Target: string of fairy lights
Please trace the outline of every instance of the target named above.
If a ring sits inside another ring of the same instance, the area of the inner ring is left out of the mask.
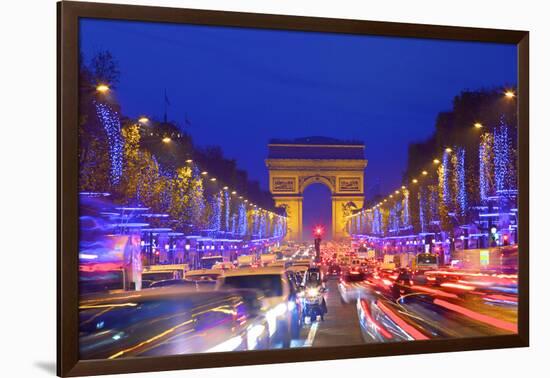
[[[491,184],[496,192],[509,190],[515,184],[510,182],[511,175],[509,171],[511,160],[512,146],[507,124],[506,124],[502,115],[499,124],[492,133],[484,133],[480,136],[479,149],[479,155],[480,169],[479,173],[480,183],[480,196],[482,200],[486,199],[492,190]],[[452,173],[456,179],[456,202],[461,215],[465,214],[468,208],[465,174],[465,150],[462,146],[445,147],[440,158],[434,158],[430,167],[436,167],[435,173],[442,186],[442,199],[445,204],[450,204],[452,200],[450,188],[451,180],[449,176],[450,168],[454,168]],[[405,224],[409,217],[408,210],[409,192],[412,187],[421,186],[429,178],[434,178],[430,174],[431,168],[426,168],[411,179],[409,184],[396,189],[377,203],[367,208],[348,216],[348,220],[352,220],[370,213],[374,213],[373,226],[373,233],[380,233],[380,213],[376,211],[390,205],[390,212],[398,199],[405,201],[403,207]],[[513,99],[517,95],[511,90],[504,91],[504,98]],[[420,202],[419,207],[420,224],[424,223],[422,219],[425,206]],[[472,125],[476,130],[484,127],[482,123],[476,122]],[[494,172],[494,185],[491,181],[491,172]],[[419,201],[426,200],[424,196],[420,196]],[[442,169],[438,169],[441,164]]]
[[[223,184],[215,177],[211,175],[205,170],[201,170],[197,163],[190,159],[188,159],[184,162],[196,169],[203,180],[216,185],[219,189],[220,198],[212,198],[211,200],[220,202],[223,201],[225,229],[238,228],[238,232],[242,234],[246,232],[247,225],[242,223],[238,225],[230,224],[230,203],[232,199],[241,201],[238,207],[238,215],[239,219],[246,219],[246,207],[253,210],[253,217],[259,217],[258,233],[261,238],[263,235],[263,229],[267,221],[265,215],[271,219],[275,217],[281,218],[283,222],[278,222],[275,232],[275,236],[282,236],[284,232],[283,228],[286,226],[287,216],[281,215],[261,207],[251,201],[238,193],[237,190]],[[120,133],[121,127],[120,119],[118,113],[105,103],[97,100],[95,104],[98,116],[105,129],[107,134],[112,162],[111,177],[111,182],[115,184],[119,181],[122,174],[122,167],[123,145],[122,138]],[[163,143],[168,144],[183,136],[179,133],[160,133],[152,130],[150,131],[145,131],[145,135],[152,137],[158,137]],[[111,90],[107,84],[100,84],[95,88],[99,95],[105,95]],[[147,116],[142,116],[137,119],[137,125],[142,126],[148,125],[151,122]],[[221,213],[212,215],[216,220],[221,219]],[[221,206],[212,206],[215,211],[221,212]]]

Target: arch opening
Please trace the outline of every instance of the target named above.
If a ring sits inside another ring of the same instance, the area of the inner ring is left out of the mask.
[[[313,231],[315,227],[320,226],[323,228],[323,240],[331,240],[333,236],[332,233],[332,192],[327,184],[319,182],[313,182],[304,187],[303,194],[303,204],[302,227],[303,231],[302,238],[305,241],[309,241],[313,242]]]

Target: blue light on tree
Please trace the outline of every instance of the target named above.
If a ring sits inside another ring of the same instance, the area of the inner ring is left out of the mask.
[[[499,127],[496,128],[494,136],[494,156],[495,188],[497,192],[503,191],[509,189],[509,173],[511,157],[510,155],[512,150],[510,136],[509,138],[508,127],[505,122],[503,116],[501,116]]]
[[[441,182],[440,184],[442,187],[443,202],[448,205],[451,201],[449,187],[449,169],[451,157],[451,152],[445,151],[443,155],[442,164],[442,169]]]
[[[455,170],[457,190],[457,200],[459,208],[461,215],[464,215],[466,213],[467,205],[466,189],[465,178],[465,152],[464,148],[458,148],[456,152],[456,165]]]
[[[238,216],[238,234],[242,236],[246,235],[248,226],[247,219],[247,215],[246,206],[243,202],[239,205]]]
[[[106,104],[98,102],[94,102],[96,109],[96,113],[106,133],[108,141],[111,167],[110,172],[110,180],[113,185],[117,185],[120,181],[122,173],[123,155],[123,142],[121,134],[121,126],[119,114]]]
[[[486,201],[488,196],[493,195],[494,159],[494,136],[490,133],[484,133],[481,137],[479,148],[479,182],[480,198],[482,201]]]

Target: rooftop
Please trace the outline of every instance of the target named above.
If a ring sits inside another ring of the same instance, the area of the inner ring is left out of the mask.
[[[341,140],[333,138],[321,136],[310,136],[306,137],[291,139],[277,139],[277,138],[269,140],[269,145],[286,145],[290,144],[295,145],[331,145],[354,146],[360,146],[364,148],[364,142],[356,140]]]
[[[345,159],[360,160],[365,159],[364,151],[365,147],[365,143],[358,141],[340,140],[332,138],[317,136],[291,139],[271,139],[268,146],[268,159]]]

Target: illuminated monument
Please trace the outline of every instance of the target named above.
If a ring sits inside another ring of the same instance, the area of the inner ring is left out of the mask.
[[[364,153],[365,147],[364,143],[345,141],[323,137],[308,137],[291,140],[271,140],[268,146],[268,156],[266,163],[269,173],[269,186],[276,205],[286,208],[288,218],[286,240],[300,240],[311,237],[303,234],[303,228],[302,207],[304,190],[310,185],[316,183],[324,184],[330,189],[332,198],[332,238],[337,239],[348,236],[346,229],[346,218],[353,208],[362,208],[364,199],[364,173],[367,163]]]

